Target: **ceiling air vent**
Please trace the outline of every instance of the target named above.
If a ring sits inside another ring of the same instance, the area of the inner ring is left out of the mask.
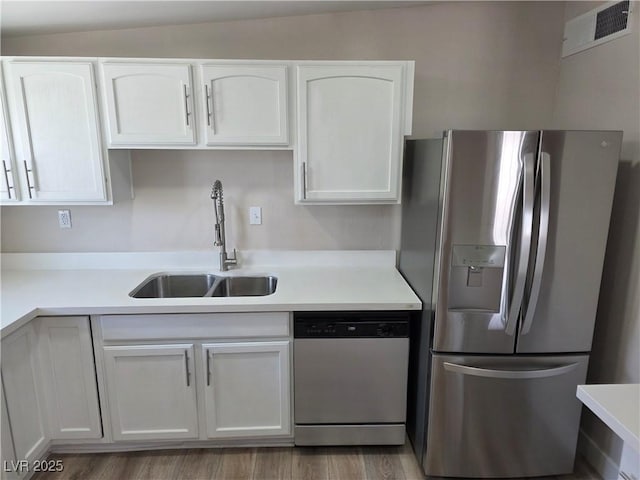
[[[609,2],[569,21],[565,25],[562,58],[620,37],[630,32],[630,15],[632,14],[633,2],[626,0],[619,2]]]

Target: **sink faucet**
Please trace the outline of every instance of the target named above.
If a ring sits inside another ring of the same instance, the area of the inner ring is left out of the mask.
[[[236,250],[234,247],[233,256],[229,257],[226,250],[226,245],[224,215],[223,186],[220,180],[216,180],[213,185],[211,194],[211,198],[214,203],[215,221],[215,235],[214,246],[221,246],[220,257],[220,269],[223,271],[227,271],[230,266],[237,264],[237,257]]]

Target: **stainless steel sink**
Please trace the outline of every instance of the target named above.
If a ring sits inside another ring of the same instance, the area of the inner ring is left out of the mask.
[[[277,278],[273,276],[236,276],[232,277],[219,277],[220,281],[211,292],[211,296],[216,297],[258,296],[263,296],[272,294],[276,291]]]
[[[153,276],[146,280],[132,291],[129,295],[135,298],[165,298],[188,297],[202,297],[213,287],[214,283],[218,277],[212,274],[159,274]]]
[[[128,296],[136,298],[169,298],[192,297],[227,297],[250,296],[266,296],[274,293],[277,285],[277,278],[273,276],[221,276],[213,274],[176,274],[162,273],[151,276],[135,288]]]

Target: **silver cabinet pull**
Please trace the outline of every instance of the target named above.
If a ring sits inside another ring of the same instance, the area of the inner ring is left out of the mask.
[[[186,384],[188,388],[190,385],[190,377],[191,375],[189,367],[189,361],[188,350],[185,350],[185,356],[186,376]]]
[[[3,160],[2,160],[4,175],[5,182],[9,199],[12,199],[12,195],[11,192],[14,188],[10,183],[8,173],[12,171],[9,169],[7,169],[6,162],[7,161]]]
[[[183,84],[184,94],[184,100],[186,119],[186,125],[190,127],[190,123],[189,118],[191,114],[189,110],[189,108],[188,101],[190,96],[188,93],[187,86]]]
[[[28,168],[28,165],[26,160],[23,161],[24,165],[25,173],[28,189],[29,198],[32,199],[33,197],[32,190],[35,191],[35,188],[32,184],[29,175],[31,173],[33,173],[33,170]]]
[[[207,125],[213,128],[213,99],[211,93],[210,95],[209,86],[205,84],[206,103]]]
[[[306,200],[307,186],[307,177],[306,162],[302,162],[301,166],[302,186],[302,198]]]
[[[210,386],[211,382],[211,375],[210,360],[211,354],[210,350],[207,349],[206,354],[206,368],[207,382],[207,386]]]

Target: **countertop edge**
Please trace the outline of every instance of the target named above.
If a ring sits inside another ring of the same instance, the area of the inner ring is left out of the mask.
[[[156,314],[178,314],[182,313],[205,314],[245,312],[285,312],[308,311],[419,311],[422,307],[420,303],[360,303],[356,302],[348,303],[324,303],[239,305],[185,305],[181,306],[151,305],[129,306],[116,307],[112,306],[106,307],[36,307],[0,329],[0,337],[6,337],[37,317],[48,316],[81,316],[104,315],[133,315]]]
[[[637,433],[635,433],[613,412],[589,391],[590,387],[595,387],[599,389],[604,389],[610,386],[612,389],[628,387],[640,388],[637,384],[621,384],[617,385],[578,385],[576,396],[580,400],[617,435],[627,444],[637,451],[640,451],[640,439]]]

